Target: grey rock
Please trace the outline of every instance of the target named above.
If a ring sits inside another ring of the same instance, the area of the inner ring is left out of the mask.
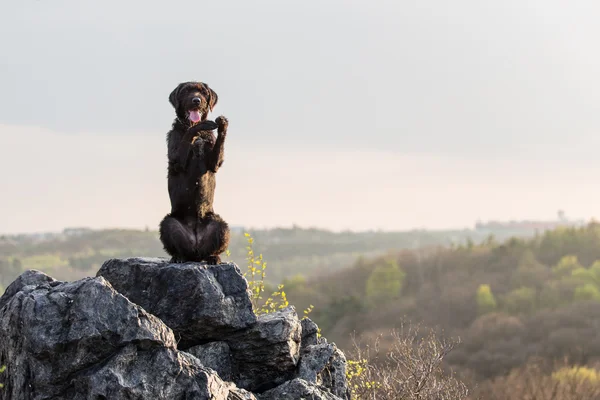
[[[7,287],[4,293],[0,298],[0,309],[7,303],[10,298],[20,291],[26,286],[37,286],[43,284],[48,284],[52,282],[57,282],[51,277],[47,275],[40,271],[34,270],[27,270],[18,277]]]
[[[232,377],[232,358],[229,346],[226,342],[210,342],[209,344],[194,346],[186,350],[187,353],[191,354],[200,360],[201,364],[216,371],[221,378],[226,381],[230,381]]]
[[[337,396],[344,399],[350,399],[350,393],[347,385],[346,374],[347,361],[342,351],[339,350],[335,344],[322,343],[315,345],[311,345],[302,349],[297,371],[297,377],[311,383],[324,387]]]
[[[199,263],[172,264],[160,259],[107,260],[96,277],[69,283],[57,281],[38,271],[27,271],[15,280],[0,299],[0,365],[8,365],[0,379],[5,386],[0,392],[0,399],[66,400],[101,399],[209,399],[216,400],[303,399],[344,400],[348,399],[345,375],[346,361],[342,352],[317,334],[318,326],[308,319],[300,321],[293,307],[256,317],[253,312],[247,283],[235,264],[208,265]]]
[[[341,398],[346,399],[350,399],[350,390],[348,386],[346,377],[347,365],[347,361],[344,353],[333,344],[334,348],[333,354],[324,370],[320,372],[321,378],[321,385],[329,389],[332,393]]]
[[[172,331],[158,319],[116,292],[104,278],[87,278],[73,283],[52,282],[36,286],[28,285],[11,297],[0,311],[0,363],[8,366],[2,377],[5,387],[0,392],[0,399],[49,398],[62,391],[77,374],[107,359],[124,346],[132,344],[143,350],[158,347],[169,347],[174,349],[176,345]],[[21,281],[29,279],[25,275]]]
[[[144,400],[149,399],[182,400],[186,399],[203,400],[227,400],[230,392],[230,385],[222,381],[215,372],[202,366],[197,359],[183,352],[163,347],[149,350],[140,350],[134,345],[129,345],[123,348],[106,362],[88,370],[71,380],[71,384],[64,392],[59,394],[59,398],[69,400],[99,399],[122,400]]]
[[[184,349],[210,341],[219,340],[231,333],[248,327],[255,323],[257,319],[253,311],[247,282],[243,277],[238,267],[233,263],[227,263],[214,266],[201,263],[172,264],[165,260],[153,258],[132,258],[128,259],[114,259],[106,261],[96,275],[102,276],[110,282],[117,291],[159,318],[174,331],[179,341],[179,348]]]
[[[280,311],[261,315],[256,324],[242,332],[232,335],[225,339],[229,345],[234,359],[234,381],[238,387],[255,392],[259,392],[270,389],[292,378],[298,361],[301,336],[301,324],[293,306]]]
[[[335,349],[334,345],[326,343],[327,344],[313,345],[308,346],[301,351],[301,357],[298,366],[298,371],[297,373],[298,377],[308,382],[319,384],[322,382],[320,374],[327,366],[333,355]]]
[[[328,376],[325,376],[323,380],[323,385],[331,390],[335,394],[345,399],[351,399],[351,391],[346,377],[347,375],[347,360],[343,351],[336,347],[333,356],[327,369],[329,372]]]
[[[314,345],[319,343],[318,334],[318,325],[309,318],[304,318],[301,320],[302,332],[302,336],[301,347],[303,348],[310,345]]]
[[[330,393],[325,389],[313,383],[310,383],[298,378],[287,382],[275,388],[265,392],[259,396],[259,400],[341,400],[340,398]]]
[[[232,383],[230,383],[231,386],[227,400],[257,400],[257,398],[254,394],[243,389],[238,388]]]

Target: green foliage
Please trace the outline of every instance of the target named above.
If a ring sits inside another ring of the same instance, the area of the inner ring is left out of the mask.
[[[600,372],[594,368],[590,368],[583,366],[572,366],[561,368],[553,373],[552,374],[552,378],[560,382],[564,382],[581,381],[588,382],[595,385],[600,385]]]
[[[267,264],[264,260],[262,254],[256,256],[253,248],[254,240],[250,233],[244,233],[247,240],[247,270],[244,275],[248,282],[249,288],[252,294],[252,301],[254,310],[257,315],[274,312],[285,308],[289,306],[286,293],[284,290],[284,285],[280,284],[277,289],[268,297],[264,303],[261,302],[263,293],[266,287],[265,280]],[[307,315],[312,311],[312,308],[305,310],[304,314]]]
[[[289,303],[287,299],[287,296],[284,290],[284,284],[279,284],[277,291],[273,292],[271,296],[267,298],[264,305],[259,309],[259,313],[265,313],[274,312],[278,310],[283,309],[289,306]]]
[[[0,367],[0,374],[4,373],[6,369],[6,368],[5,364],[4,366]],[[4,387],[4,385],[0,383],[0,389]]]
[[[370,392],[376,390],[380,385],[377,381],[370,379],[365,379],[367,372],[368,362],[365,358],[357,360],[347,359],[346,376],[348,387],[350,390],[352,399],[357,399],[359,395],[364,392]]]
[[[568,305],[574,302],[574,293],[577,287],[582,286],[582,282],[578,279],[571,276],[563,276],[563,278],[551,280],[546,282],[540,293],[538,305],[542,309],[546,308],[557,309]]]
[[[512,291],[503,297],[503,301],[504,309],[511,314],[530,314],[536,309],[536,291],[534,288],[522,287]]]
[[[572,276],[582,281],[583,282],[591,284],[597,287],[600,287],[600,261],[597,261],[588,268],[581,267],[576,269],[572,271]]]
[[[499,400],[589,400],[600,398],[600,385],[598,381],[600,375],[596,369],[577,365],[569,365],[565,362],[559,363],[551,363],[535,358],[522,367],[516,368],[508,374],[478,385],[473,394],[472,399]]]
[[[387,263],[376,267],[370,275],[366,283],[366,296],[372,304],[376,304],[387,301],[396,297],[400,294],[406,274],[399,266],[396,261],[388,261]]]
[[[574,255],[566,255],[560,259],[556,266],[552,267],[553,274],[557,277],[562,277],[570,275],[576,270],[580,269],[582,267],[578,260],[578,257]]]
[[[247,254],[246,258],[247,262],[247,271],[244,275],[248,282],[250,290],[252,294],[253,307],[260,312],[259,303],[262,298],[262,294],[265,289],[265,283],[266,269],[267,265],[263,258],[262,254],[256,256],[253,249],[254,240],[249,233],[245,233],[245,237],[247,238]]]
[[[282,283],[285,287],[289,290],[297,289],[303,287],[307,284],[307,280],[305,276],[301,274],[297,274],[289,278],[284,279]]]
[[[310,304],[307,308],[303,310],[303,319],[308,317],[309,314],[313,311],[314,307],[314,305]]]
[[[591,283],[588,283],[583,285],[576,288],[574,294],[574,301],[587,301],[591,300],[596,301],[600,301],[600,291],[597,286]]]
[[[541,289],[544,283],[551,275],[551,269],[539,262],[531,249],[527,249],[520,258],[517,269],[513,274],[511,278],[511,286],[515,288],[524,287],[531,287]]]
[[[486,284],[481,284],[478,289],[476,296],[476,300],[478,311],[480,315],[488,313],[494,311],[497,307],[497,303],[495,298],[492,292],[490,285]]]

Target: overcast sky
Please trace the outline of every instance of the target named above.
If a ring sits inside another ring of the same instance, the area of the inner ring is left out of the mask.
[[[382,0],[268,1],[0,0],[0,233],[58,230],[68,226],[156,228],[169,207],[166,180],[166,135],[174,115],[167,96],[180,81],[205,80],[220,96],[213,117],[224,113],[230,120],[225,163],[217,177],[216,211],[232,224],[256,227],[302,225],[340,230],[471,227],[476,219],[552,219],[560,208],[575,218],[600,216],[600,51],[600,5],[597,1],[509,0],[498,2],[475,0]]]

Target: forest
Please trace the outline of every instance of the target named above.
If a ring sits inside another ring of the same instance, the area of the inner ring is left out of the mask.
[[[459,338],[462,343],[445,357],[447,366],[476,382],[496,382],[542,361],[551,374],[555,362],[565,362],[569,365],[595,367],[600,359],[600,224],[592,223],[582,228],[561,228],[525,239],[513,238],[499,243],[492,239],[479,244],[470,243],[451,248],[438,246],[414,250],[402,250],[371,259],[358,259],[352,267],[318,279],[290,278],[284,281],[289,301],[301,308],[310,304],[314,306],[312,317],[329,337],[344,348],[352,347],[352,334],[370,340],[389,337],[387,333],[408,321],[431,328],[445,337]],[[380,346],[390,346],[394,344],[384,340]]]

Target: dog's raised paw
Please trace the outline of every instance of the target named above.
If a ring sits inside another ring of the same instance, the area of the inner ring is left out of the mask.
[[[218,116],[215,121],[218,127],[218,131],[221,132],[225,131],[228,127],[228,123],[229,123],[227,118],[223,116]]]

